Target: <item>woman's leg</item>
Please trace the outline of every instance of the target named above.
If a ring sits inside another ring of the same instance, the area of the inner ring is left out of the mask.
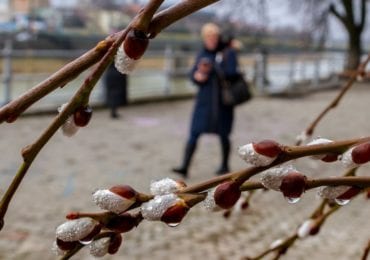
[[[188,173],[188,169],[189,169],[192,157],[196,149],[197,141],[200,135],[199,133],[191,133],[191,134],[188,140],[185,148],[183,160],[181,166],[176,168],[173,168],[172,171],[180,174],[184,176],[185,177],[187,177]]]
[[[229,172],[229,157],[230,153],[231,145],[230,141],[229,136],[225,135],[220,135],[220,139],[222,151],[222,160],[221,165],[218,171],[217,170],[217,174],[224,174],[228,172]]]

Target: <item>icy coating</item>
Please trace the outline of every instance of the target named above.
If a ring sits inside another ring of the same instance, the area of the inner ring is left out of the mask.
[[[121,213],[125,211],[133,204],[134,204],[135,200],[132,200],[124,198],[108,190],[104,189],[105,190],[97,190],[97,191],[93,193],[93,201],[102,209],[107,210],[113,212],[117,214]]]
[[[308,145],[312,145],[325,144],[333,142],[334,141],[324,138],[318,137],[313,140],[310,142],[306,144]],[[315,159],[320,160],[326,156],[325,154],[323,155],[316,155],[310,157],[313,159]]]
[[[216,204],[214,197],[214,194],[217,187],[216,187],[211,189],[207,192],[207,196],[202,202],[202,206],[206,208],[209,211],[218,211],[222,209]]]
[[[141,209],[141,211],[143,218],[152,221],[160,220],[163,214],[165,213],[168,208],[174,205],[179,201],[181,200],[177,195],[170,193],[172,194],[160,195],[156,196],[151,200],[147,202],[142,204]]]
[[[331,200],[333,200],[344,193],[349,189],[352,187],[348,186],[337,186],[333,187],[329,186],[324,186],[326,187],[321,187],[318,191],[318,196]]]
[[[307,237],[310,233],[312,228],[313,228],[315,224],[315,220],[311,219],[308,219],[300,226],[297,232],[297,234],[299,238],[303,238]]]
[[[307,136],[306,131],[301,132],[299,135],[296,136],[297,143],[298,142],[304,143],[308,138],[308,134]]]
[[[287,166],[282,166],[269,169],[263,172],[261,176],[261,182],[264,187],[271,190],[280,191],[280,187],[282,182],[283,177],[290,172],[294,171],[298,171],[291,165],[285,165]]]
[[[254,148],[252,143],[250,143],[243,146],[240,146],[238,149],[239,156],[245,161],[250,164],[254,166],[266,166],[272,163],[277,157],[270,157],[263,155],[257,153]]]
[[[66,222],[57,227],[56,232],[56,237],[61,240],[64,241],[68,242],[77,241],[83,239],[90,234],[98,223],[94,220],[90,218],[79,218],[81,219],[71,220]]]
[[[134,60],[127,56],[123,48],[123,43],[118,49],[115,58],[115,66],[118,71],[123,74],[130,74],[135,68],[135,67],[139,60]]]
[[[78,125],[77,127],[74,121],[73,116],[70,116],[61,127],[63,135],[70,137],[76,134],[79,129]],[[67,105],[67,103],[65,103],[58,107],[58,112],[60,113],[64,110]]]
[[[359,164],[355,164],[357,163],[353,162],[352,155],[352,150],[355,148],[351,148],[344,153],[343,154],[340,158],[340,160],[344,166],[348,169],[354,168],[359,166]]]
[[[158,195],[163,195],[171,193],[174,193],[178,191],[182,188],[182,186],[174,180],[170,178],[165,178],[157,181],[153,181],[150,186],[150,193],[155,196]]]
[[[109,247],[110,243],[110,237],[104,237],[93,241],[92,242],[89,246],[89,250],[91,255],[95,257],[101,257],[105,256],[108,252]]]

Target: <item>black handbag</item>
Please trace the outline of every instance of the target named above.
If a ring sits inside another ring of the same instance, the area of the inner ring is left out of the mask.
[[[219,72],[220,82],[221,80],[222,101],[224,105],[233,106],[235,106],[244,103],[248,101],[252,98],[252,94],[250,90],[249,85],[242,75],[240,75],[240,74],[232,79],[228,80]]]

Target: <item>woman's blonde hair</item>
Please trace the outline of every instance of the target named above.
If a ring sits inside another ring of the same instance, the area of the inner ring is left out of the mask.
[[[201,35],[203,39],[204,38],[209,35],[220,35],[220,29],[216,24],[212,23],[207,23],[202,27],[201,31]]]

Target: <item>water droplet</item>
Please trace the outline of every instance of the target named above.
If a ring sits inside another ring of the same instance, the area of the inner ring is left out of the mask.
[[[343,206],[349,203],[350,201],[351,200],[341,199],[335,199],[335,201],[338,205]]]
[[[168,223],[166,224],[170,227],[176,227],[181,223]]]
[[[300,197],[285,197],[285,199],[286,199],[288,203],[293,204],[294,204],[300,201]]]
[[[80,240],[79,242],[84,245],[88,245],[92,243],[93,240],[87,241],[82,241]]]

